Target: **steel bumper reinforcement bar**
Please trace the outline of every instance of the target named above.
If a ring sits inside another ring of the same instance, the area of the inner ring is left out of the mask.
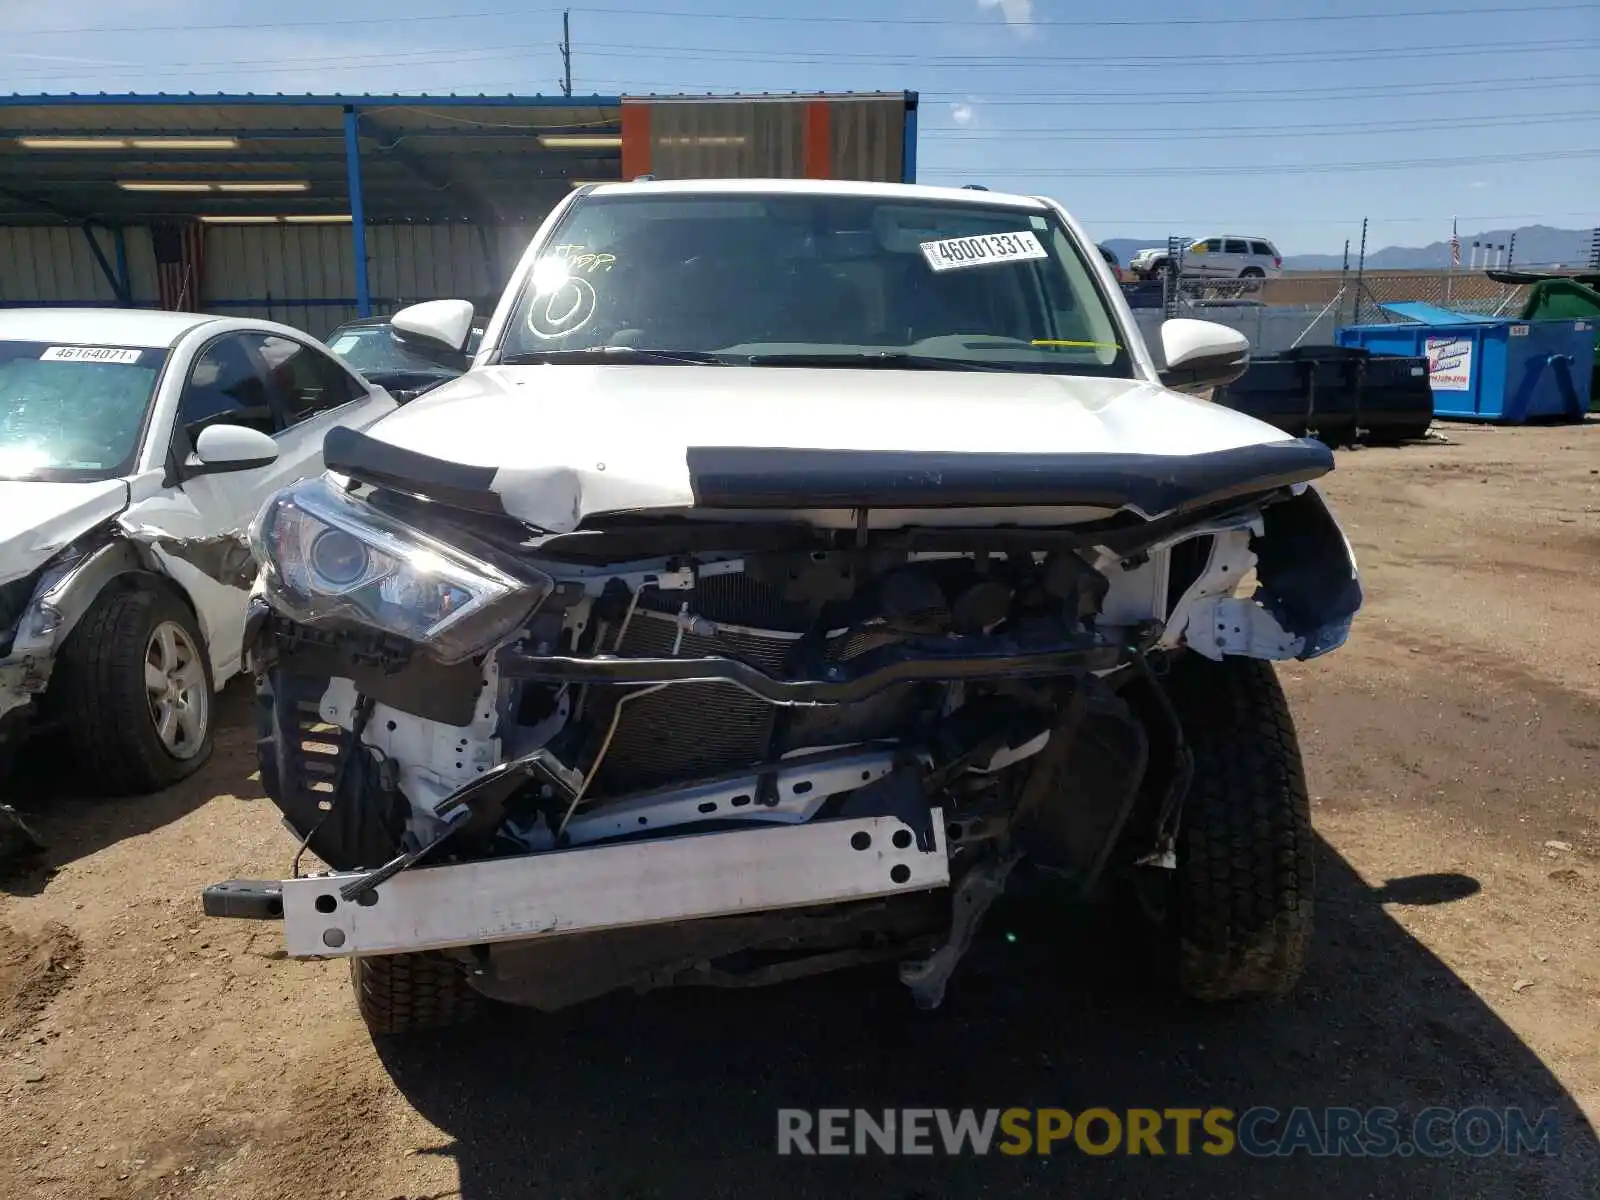
[[[234,881],[207,889],[207,913],[220,916],[270,916],[238,902],[244,891],[273,889],[283,918],[287,954],[299,958],[404,953],[868,899],[948,886],[949,872],[942,813],[932,810],[933,850],[919,851],[912,829],[897,818],[884,816],[702,834],[414,869],[399,875],[353,902],[342,899],[340,888],[360,874],[335,874],[277,881]]]
[[[773,704],[794,706],[844,704],[860,701],[896,684],[911,682],[951,682],[974,679],[1053,676],[1115,668],[1129,652],[1119,643],[1093,634],[1065,641],[1040,644],[1007,637],[979,637],[932,640],[913,639],[871,651],[848,661],[821,667],[821,678],[781,679],[739,660],[723,656],[671,658],[597,656],[589,658],[529,655],[513,649],[503,652],[498,662],[502,677],[552,683],[638,685],[669,683],[727,682]]]

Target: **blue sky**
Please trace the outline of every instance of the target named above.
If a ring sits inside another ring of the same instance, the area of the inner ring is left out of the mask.
[[[1336,252],[1370,218],[1369,248],[1445,240],[1454,214],[1465,236],[1480,229],[1537,223],[1584,229],[1600,221],[1600,4],[1574,0],[1353,0],[1354,8],[1328,0],[1240,0],[1229,6],[1162,0],[1124,6],[1045,0],[600,0],[571,4],[575,91],[599,93],[914,89],[923,95],[919,174],[923,182],[973,182],[1058,196],[1100,239],[1233,230],[1271,235],[1285,252]],[[560,0],[351,0],[336,6],[320,0],[59,0],[25,7],[12,0],[0,49],[0,85],[9,91],[558,91]]]

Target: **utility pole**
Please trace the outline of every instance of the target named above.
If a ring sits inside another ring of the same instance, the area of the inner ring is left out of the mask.
[[[563,73],[562,86],[564,95],[570,97],[572,93],[570,26],[570,10],[563,10],[563,37],[559,47],[563,61]]]

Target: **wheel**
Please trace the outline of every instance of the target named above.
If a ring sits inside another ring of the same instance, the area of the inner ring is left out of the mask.
[[[197,771],[209,757],[213,742],[213,683],[209,659],[195,617],[173,593],[161,587],[111,588],[98,597],[65,644],[57,668],[57,698],[77,767],[105,795],[140,794],[160,790]]]
[[[1171,917],[1177,944],[1179,986],[1189,997],[1206,1002],[1283,997],[1292,991],[1303,969],[1313,927],[1313,835],[1300,750],[1291,714],[1271,664],[1232,656],[1217,663],[1190,652],[1174,662],[1165,683],[1193,756],[1194,776],[1182,807]]]
[[[1265,273],[1263,269],[1256,267],[1247,267],[1241,273],[1241,279],[1265,279]]]
[[[424,1032],[469,1024],[480,1015],[485,1001],[469,986],[460,964],[435,954],[401,954],[397,955],[359,957],[351,959],[351,982],[362,1018],[372,1035],[383,1036]]]

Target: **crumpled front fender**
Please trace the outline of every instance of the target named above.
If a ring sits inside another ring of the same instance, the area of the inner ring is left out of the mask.
[[[1354,551],[1319,489],[1308,484],[1289,499],[1265,508],[1252,527],[1216,534],[1205,569],[1174,606],[1161,644],[1172,647],[1182,644],[1214,660],[1232,654],[1271,660],[1312,659],[1343,646],[1364,598]],[[1239,595],[1240,585],[1253,569],[1257,583],[1252,596]]]

